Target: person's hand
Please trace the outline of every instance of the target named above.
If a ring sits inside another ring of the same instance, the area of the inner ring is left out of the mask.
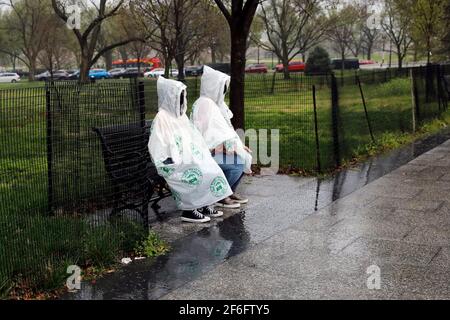
[[[224,152],[224,145],[222,144],[218,146],[214,149],[213,149],[216,155],[217,154],[223,154]]]
[[[246,146],[244,146],[244,150],[251,154],[253,153],[251,149]]]

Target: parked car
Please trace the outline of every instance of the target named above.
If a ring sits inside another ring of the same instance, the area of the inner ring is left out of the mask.
[[[144,77],[144,69],[133,68],[129,68],[125,70],[125,72],[120,76],[123,78],[131,78]]]
[[[206,65],[216,70],[227,74],[231,74],[231,67],[230,63],[215,63]],[[202,72],[203,74],[203,70],[202,68]]]
[[[359,65],[369,65],[374,64],[376,63],[372,60],[360,60],[359,63]]]
[[[75,80],[79,79],[79,74],[80,74],[79,70],[75,70],[71,72],[67,79],[68,80]]]
[[[89,71],[89,78],[92,79],[107,79],[111,78],[111,74],[107,71],[104,69],[93,69]]]
[[[123,78],[124,75],[127,71],[127,69],[123,68],[115,68],[108,71],[110,74],[112,78]]]
[[[165,72],[165,69],[163,68],[157,68],[153,70],[144,74],[144,77],[149,78],[158,78],[159,76],[163,76]],[[177,69],[171,69],[170,72],[170,76],[173,77],[178,77],[179,72],[178,71]]]
[[[289,72],[304,72],[305,70],[306,64],[300,61],[292,61],[291,63],[290,61],[288,68]],[[283,64],[278,64],[276,67],[276,72],[282,72],[284,71],[284,67]]]
[[[199,76],[203,74],[203,67],[201,66],[189,66],[185,68],[185,76],[188,77],[195,76]]]
[[[345,59],[344,62],[344,69],[359,69],[360,67],[359,60],[357,59]],[[335,69],[342,69],[342,59],[332,59],[331,64],[332,68]]]
[[[246,73],[267,73],[268,71],[268,69],[266,65],[264,64],[250,64],[245,70]]]
[[[16,73],[0,73],[0,83],[15,83],[20,81],[20,76]]]
[[[70,74],[65,70],[60,70],[56,71],[53,71],[53,75],[49,72],[51,71],[46,71],[43,73],[39,74],[35,76],[35,80],[42,81],[47,81],[52,79],[55,80],[66,80],[69,78]]]

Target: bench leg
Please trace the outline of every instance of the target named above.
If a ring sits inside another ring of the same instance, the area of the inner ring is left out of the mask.
[[[147,201],[146,203],[142,205],[142,207],[140,211],[140,214],[143,220],[143,224],[146,231],[148,231],[149,227],[149,213],[148,215],[149,208],[149,204]]]

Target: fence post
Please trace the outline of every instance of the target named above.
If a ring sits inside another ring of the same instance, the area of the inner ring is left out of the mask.
[[[417,99],[416,90],[415,81],[413,73],[413,69],[411,67],[410,72],[410,77],[411,91],[412,111],[412,129],[414,134],[416,131],[416,115],[418,112],[417,103],[416,105]]]
[[[358,76],[357,80],[364,108],[366,119],[368,126],[369,132],[373,143],[375,143],[375,140],[369,116],[365,99],[361,84],[359,77]]]
[[[438,104],[439,116],[444,110],[443,94],[442,89],[442,80],[441,82],[442,76],[441,67],[440,65],[436,65],[436,78],[437,92]]]
[[[317,169],[318,173],[322,173],[321,159],[320,148],[319,136],[318,127],[317,105],[316,100],[316,89],[315,85],[312,86],[313,96],[314,118],[315,128],[315,137],[316,149],[317,165]]]
[[[146,122],[145,124],[146,118],[145,113],[146,115],[145,100],[145,86],[143,81],[139,81],[138,84],[138,101],[140,117],[141,124],[142,128],[145,128]]]
[[[52,121],[51,98],[51,94],[48,81],[45,86],[46,94],[46,134],[47,156],[47,199],[48,203],[47,204],[47,209],[49,214],[53,215],[53,156],[52,133]]]
[[[341,154],[339,136],[339,116],[338,118],[339,110],[339,104],[338,89],[336,77],[333,73],[331,76],[331,88],[332,110],[332,128],[334,151],[335,162],[337,167],[341,167]]]
[[[273,75],[271,90],[271,94],[274,94],[275,87],[275,83],[277,71],[275,71]]]

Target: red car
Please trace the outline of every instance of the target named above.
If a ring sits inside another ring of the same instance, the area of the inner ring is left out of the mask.
[[[268,71],[268,69],[266,65],[264,64],[252,64],[248,66],[245,71],[247,73],[267,73]]]
[[[298,61],[294,61],[289,63],[289,67],[288,68],[289,72],[304,72],[305,70],[306,64],[302,62]],[[283,64],[278,64],[276,67],[276,71],[278,72],[282,72],[284,71],[284,67]]]
[[[360,60],[359,63],[361,65],[366,65],[375,64],[375,62],[371,60]]]

